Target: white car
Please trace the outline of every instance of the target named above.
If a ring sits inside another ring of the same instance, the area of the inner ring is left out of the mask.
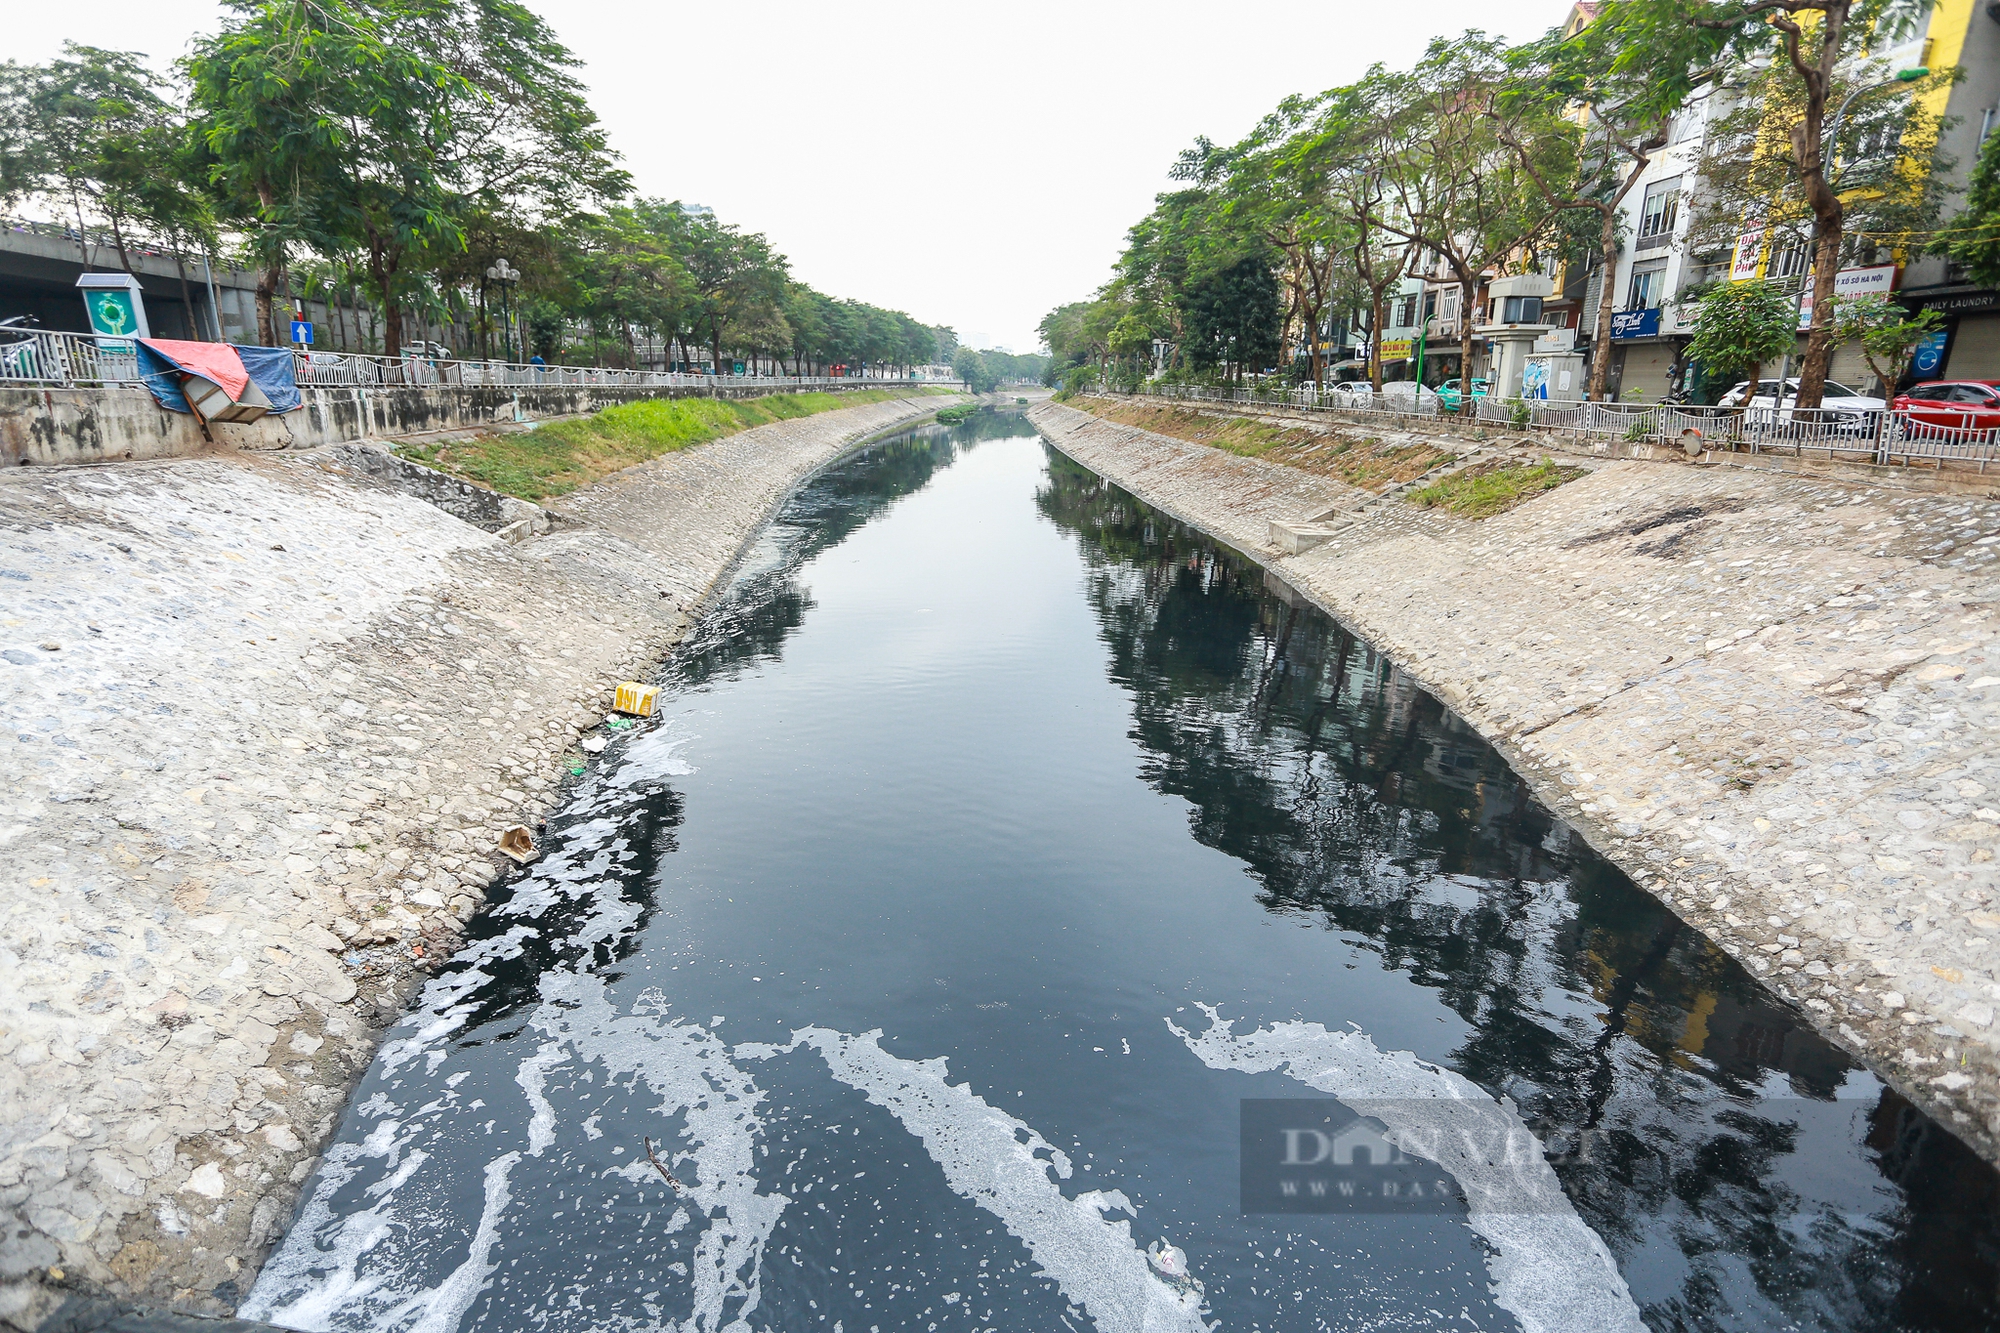
[[[1435,391],[1414,381],[1395,381],[1384,383],[1382,391],[1383,397],[1396,407],[1407,407],[1412,404],[1419,408],[1432,408],[1438,403],[1438,396]]]
[[[1824,383],[1822,406],[1824,411],[1862,414],[1886,410],[1888,405],[1883,399],[1860,394],[1847,386],[1828,380]],[[1755,397],[1748,400],[1748,407],[1767,409],[1775,407],[1779,381],[1773,379],[1759,379]],[[1719,407],[1746,407],[1745,396],[1750,384],[1746,381],[1737,384],[1719,400]],[[1784,381],[1786,420],[1794,405],[1800,382],[1796,377]]]

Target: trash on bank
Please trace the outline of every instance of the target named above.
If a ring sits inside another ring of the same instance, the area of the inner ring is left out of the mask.
[[[587,754],[595,755],[603,752],[608,747],[608,738],[600,735],[583,738],[579,747]]]
[[[530,831],[526,826],[515,825],[506,830],[500,837],[498,845],[502,852],[517,863],[525,865],[537,858],[538,851]]]
[[[614,699],[614,709],[619,712],[648,718],[653,715],[657,701],[658,687],[637,682],[627,681],[619,684],[616,688]]]
[[[1182,1292],[1205,1290],[1204,1286],[1189,1273],[1186,1253],[1169,1241],[1159,1240],[1149,1245],[1147,1251],[1148,1262],[1154,1272],[1176,1290]]]

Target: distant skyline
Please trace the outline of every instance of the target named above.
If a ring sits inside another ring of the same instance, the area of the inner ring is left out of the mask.
[[[626,0],[529,0],[580,58],[592,101],[641,193],[708,204],[724,220],[764,234],[792,261],[794,276],[830,294],[904,310],[924,322],[952,325],[969,345],[1037,350],[1036,323],[1054,305],[1086,297],[1105,279],[1128,227],[1147,211],[1177,153],[1201,134],[1223,144],[1240,138],[1283,97],[1351,82],[1375,62],[1406,66],[1430,39],[1474,27],[1521,40],[1561,23],[1566,3],[1445,0],[1414,10],[1280,0],[1251,12],[1169,0],[1141,7],[1026,0],[1005,10],[899,2],[829,8],[782,1],[754,8],[642,4]],[[9,17],[8,58],[33,62],[54,56],[64,40],[145,53],[164,69],[196,33],[220,26],[223,6],[206,0],[170,6],[106,0],[87,7],[15,6]]]

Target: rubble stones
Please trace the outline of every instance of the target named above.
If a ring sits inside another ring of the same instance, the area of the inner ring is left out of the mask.
[[[1500,516],[1475,522],[1393,501],[1371,504],[1323,544],[1290,559],[1263,547],[1272,519],[1295,523],[1330,508],[1329,480],[1099,420],[1049,403],[1029,413],[1056,447],[1150,502],[1249,552],[1374,644],[1495,743],[1548,804],[1617,864],[1990,1160],[2000,1160],[2000,881],[2000,500],[1726,467],[1576,458],[1590,473]]]
[[[939,405],[937,398],[876,404],[769,425],[621,473],[567,500],[551,534],[512,545],[375,479],[329,474],[311,455],[249,454],[7,474],[0,490],[0,760],[9,776],[0,800],[0,1316],[24,1302],[35,1274],[57,1263],[75,1280],[193,1311],[226,1311],[247,1288],[361,1069],[426,965],[441,959],[505,865],[495,841],[509,825],[539,823],[618,682],[650,670],[740,548],[795,483],[854,442]]]

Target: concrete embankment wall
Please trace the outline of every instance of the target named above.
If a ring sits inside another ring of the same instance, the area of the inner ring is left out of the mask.
[[[961,400],[931,397],[869,404],[766,425],[630,469],[562,499],[553,531],[510,545],[444,490],[413,494],[406,479],[317,453],[217,451],[161,462],[0,470],[0,568],[8,604],[0,638],[0,1008],[0,1326],[33,1329],[60,1315],[62,1292],[80,1287],[206,1313],[227,1313],[246,1291],[383,1031],[508,867],[495,845],[509,825],[536,825],[602,721],[616,681],[648,674],[684,631],[690,613],[796,483],[859,442]]]
[[[303,404],[299,410],[247,424],[211,426],[217,445],[250,450],[302,449],[369,439],[391,439],[432,432],[473,429],[587,413],[613,404],[654,398],[719,396],[751,397],[772,392],[769,387],[719,386],[715,391],[693,386],[646,388],[574,385],[526,387],[418,387],[306,386],[301,389]],[[0,466],[142,460],[191,456],[209,446],[193,416],[163,410],[142,386],[122,386],[102,389],[0,388]],[[855,381],[855,389],[884,387],[878,383]]]
[[[1087,467],[1246,552],[1384,652],[1494,743],[1547,803],[1637,881],[1810,1016],[1812,1022],[1991,1159],[2000,1160],[2000,666],[2000,502],[1691,464],[1563,457],[1589,473],[1507,513],[1475,523],[1390,498],[1366,506],[1322,545],[1290,557],[1268,546],[1270,521],[1305,521],[1360,498],[1332,479],[1139,430],[1053,403],[1029,412],[1051,443]],[[1541,457],[1549,440],[1523,445],[1523,460]]]

